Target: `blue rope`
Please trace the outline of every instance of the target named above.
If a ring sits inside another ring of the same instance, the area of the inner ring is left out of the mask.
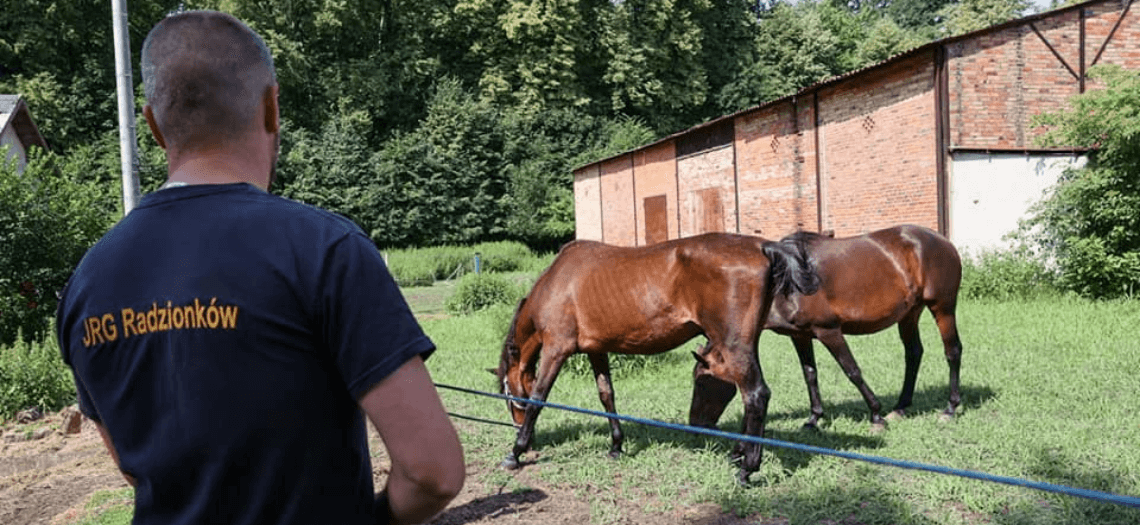
[[[1011,485],[1131,507],[1140,509],[1140,497],[1127,496],[1087,489],[1076,488],[1060,485],[955,468],[842,451],[826,448],[748,435],[673,423],[593,410],[530,399],[491,393],[437,383],[436,387],[472,394],[552,408],[668,429],[766,445],[816,454],[826,455],[907,469],[926,471]]]

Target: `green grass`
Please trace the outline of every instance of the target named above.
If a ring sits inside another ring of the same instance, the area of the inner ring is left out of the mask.
[[[818,433],[800,429],[808,414],[806,390],[790,340],[768,332],[761,338],[761,363],[773,394],[768,417],[768,437],[841,450],[966,469],[1128,495],[1140,495],[1140,380],[1140,344],[1133,335],[1140,324],[1140,302],[1097,302],[1062,298],[1014,302],[964,301],[959,308],[959,326],[964,346],[962,377],[963,402],[957,419],[946,424],[937,418],[947,401],[947,371],[937,330],[927,313],[921,324],[926,351],[910,416],[879,434],[871,434],[866,405],[822,346],[816,345],[826,417]],[[1140,522],[1139,510],[1028,489],[767,447],[756,488],[738,488],[726,456],[733,444],[720,439],[625,423],[625,456],[608,460],[609,432],[605,420],[547,408],[538,422],[534,447],[539,459],[526,472],[591,501],[592,523],[622,522],[620,501],[637,498],[649,512],[669,512],[683,506],[711,502],[737,515],[787,519],[790,524],[979,524],[1132,525]],[[403,290],[439,349],[427,363],[437,383],[497,392],[494,377],[484,369],[495,367],[513,308],[504,304],[464,317],[439,316],[448,289],[437,286]],[[625,414],[685,424],[691,392],[691,359],[686,350],[697,345],[695,340],[675,352],[646,358],[651,366],[614,368],[617,409]],[[530,488],[512,473],[496,467],[515,440],[514,428],[455,419],[469,463],[481,465],[476,481],[494,491],[525,491]],[[902,382],[903,358],[895,329],[848,340],[867,380],[886,408],[893,406]],[[600,410],[593,381],[582,373],[563,373],[548,401]],[[507,422],[505,402],[441,389],[445,405],[453,413]],[[119,524],[130,522],[129,506],[111,505],[106,513],[93,512],[84,523]],[[720,421],[722,430],[739,431],[743,407],[735,399]]]
[[[90,496],[84,507],[84,511],[76,525],[121,525],[130,523],[133,516],[133,506],[134,490],[130,488],[122,489],[98,491]]]
[[[769,410],[768,438],[1123,494],[1140,495],[1140,423],[1136,400],[1140,398],[1140,344],[1133,335],[1140,322],[1140,302],[1092,302],[1058,297],[1051,300],[1008,302],[964,301],[959,308],[959,326],[964,346],[962,373],[963,402],[955,422],[940,422],[938,416],[947,403],[947,371],[937,331],[928,313],[921,322],[926,352],[910,416],[880,434],[871,434],[866,405],[821,344],[815,345],[826,418],[819,433],[800,430],[808,414],[806,389],[790,340],[768,332],[761,338],[761,362],[773,395]],[[785,517],[792,523],[817,523],[826,520],[871,524],[1045,523],[1050,524],[1140,524],[1139,510],[1028,489],[766,447],[757,489],[737,488],[725,457],[732,445],[722,440],[631,424],[624,425],[626,454],[617,462],[606,459],[610,436],[605,420],[547,408],[536,428],[537,464],[526,467],[546,481],[571,489],[589,484],[594,492],[647,499],[650,508],[666,511],[680,504],[714,502],[730,513]],[[495,392],[494,378],[483,369],[496,366],[510,311],[505,310],[451,319],[426,319],[423,326],[441,348],[428,363],[436,382]],[[655,357],[656,366],[614,372],[618,412],[676,423],[686,423],[691,390],[691,360],[683,350]],[[893,406],[902,383],[903,357],[895,329],[848,340],[867,380],[886,408]],[[514,429],[456,419],[470,461],[495,466],[511,448]],[[592,379],[580,374],[562,374],[548,401],[600,410]],[[445,390],[440,393],[451,412],[506,422],[504,402]],[[720,429],[739,432],[743,406],[735,399],[721,419]],[[603,500],[594,521],[612,521]],[[496,471],[487,475],[506,479],[510,474]]]

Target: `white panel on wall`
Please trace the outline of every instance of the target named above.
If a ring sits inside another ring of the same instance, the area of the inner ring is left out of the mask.
[[[1084,164],[1085,158],[1080,156],[1014,153],[959,153],[952,154],[949,197],[950,238],[961,252],[975,254],[983,250],[1004,248],[1010,246],[1003,236],[1017,230],[1019,219],[1027,218],[1030,206],[1041,199],[1056,182],[1060,174],[1070,166],[1078,167]]]

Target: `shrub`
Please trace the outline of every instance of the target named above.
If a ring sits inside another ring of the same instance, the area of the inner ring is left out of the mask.
[[[1001,300],[1028,299],[1057,293],[1056,278],[1041,260],[1024,248],[1003,250],[984,250],[973,256],[964,256],[962,281],[959,296],[964,298]]]
[[[29,163],[23,173],[18,173],[10,163],[0,160],[0,345],[12,343],[19,331],[26,342],[37,339],[46,333],[49,318],[54,314],[57,302],[56,293],[63,288],[70,274],[88,248],[106,231],[114,219],[111,208],[114,202],[86,173],[90,166],[90,151],[83,150],[62,158],[33,147]],[[0,159],[4,159],[5,148],[0,148]]]
[[[57,343],[51,338],[42,342],[26,342],[19,337],[12,347],[0,349],[0,420],[11,419],[18,411],[33,407],[37,407],[43,411],[54,411],[76,402],[76,391],[70,371],[62,360]]]
[[[473,253],[480,253],[482,271],[489,272],[510,272],[522,269],[527,260],[532,256],[530,249],[520,242],[514,241],[503,241],[478,244],[470,249]]]
[[[460,279],[453,296],[446,301],[445,307],[449,313],[461,315],[468,314],[499,304],[513,305],[521,299],[525,293],[522,288],[504,276],[490,273],[472,273],[464,276]]]
[[[523,244],[515,241],[500,241],[467,246],[440,246],[387,251],[389,269],[400,287],[427,286],[438,280],[450,280],[475,271],[475,256],[478,252],[480,258],[481,272],[497,273],[527,270],[534,266],[535,255]]]

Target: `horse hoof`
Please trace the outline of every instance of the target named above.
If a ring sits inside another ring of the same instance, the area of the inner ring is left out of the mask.
[[[948,423],[954,421],[955,417],[954,413],[944,412],[939,415],[939,422],[944,423]]]
[[[811,422],[807,422],[802,426],[802,430],[817,433],[821,432],[817,424]]]
[[[616,460],[620,458],[622,454],[623,453],[619,450],[615,451],[610,451],[607,456],[611,459]]]
[[[878,422],[872,423],[870,431],[872,435],[880,434],[887,430],[888,426],[886,420]]]
[[[892,411],[885,416],[885,419],[890,422],[901,420],[905,418],[905,414],[902,409]]]
[[[521,464],[517,458],[512,456],[509,456],[500,463],[500,467],[509,470],[516,470],[521,468]]]
[[[743,488],[748,488],[754,486],[754,485],[750,479],[752,472],[751,472],[742,469],[738,471],[736,476],[736,480],[739,486]]]

